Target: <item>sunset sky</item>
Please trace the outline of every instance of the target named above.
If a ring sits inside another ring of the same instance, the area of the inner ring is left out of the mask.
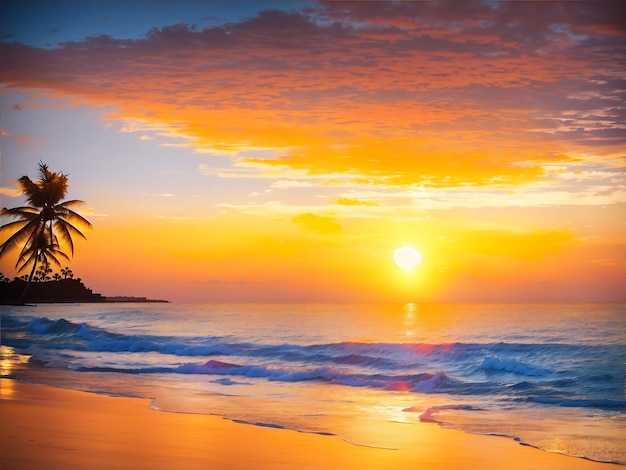
[[[86,242],[78,242],[71,268],[91,289],[104,295],[137,295],[183,301],[480,301],[625,300],[626,294],[626,187],[624,178],[626,139],[626,2],[499,2],[127,1],[1,1],[0,53],[1,206],[23,205],[14,184],[22,174],[35,178],[39,160],[69,175],[69,198],[87,201],[81,212],[95,225]],[[420,250],[424,262],[411,271],[394,265],[393,249],[408,245]],[[0,261],[2,273],[13,277],[16,252]]]

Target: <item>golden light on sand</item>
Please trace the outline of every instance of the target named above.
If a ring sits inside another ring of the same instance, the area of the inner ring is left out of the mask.
[[[422,256],[419,251],[412,247],[408,246],[404,246],[396,249],[393,256],[394,261],[398,267],[407,270],[412,270],[422,262]]]

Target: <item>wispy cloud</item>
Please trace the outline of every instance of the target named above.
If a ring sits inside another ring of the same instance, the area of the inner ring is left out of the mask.
[[[331,217],[320,216],[309,213],[304,213],[293,218],[293,222],[302,226],[305,230],[309,230],[324,235],[328,235],[337,234],[342,232],[342,227]]]
[[[176,195],[171,193],[144,193],[144,196],[150,196],[166,198],[172,198],[176,197]]]
[[[21,191],[20,191],[16,188],[14,188],[0,187],[0,195],[9,197],[13,197],[16,198],[21,196]]]
[[[90,206],[90,207],[81,208],[80,213],[89,218],[94,217],[107,217],[110,215],[107,213],[98,212],[95,208]]]

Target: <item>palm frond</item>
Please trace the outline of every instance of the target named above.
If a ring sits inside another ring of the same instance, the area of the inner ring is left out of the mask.
[[[73,256],[74,246],[72,236],[78,236],[86,240],[86,236],[77,228],[73,225],[67,221],[62,219],[58,219],[54,221],[54,226],[62,240],[69,245],[72,254]]]
[[[0,246],[0,256],[4,255],[8,251],[19,246],[26,241],[33,238],[39,230],[41,226],[41,221],[37,218],[28,221],[16,231],[5,241]],[[16,222],[8,225],[19,224],[19,222]]]
[[[50,171],[47,165],[42,162],[39,165],[40,181],[39,181],[45,201],[49,206],[53,206],[57,204],[65,197],[68,188],[67,175],[60,173]]]
[[[46,186],[46,192],[47,200],[48,204],[52,206],[58,204],[65,196],[67,192],[68,185],[67,180],[67,175],[54,173],[51,177]]]
[[[28,176],[22,176],[17,180],[17,184],[20,191],[25,195],[27,200],[32,206],[39,207],[43,206],[43,197],[42,193],[41,188],[37,182],[33,182]]]
[[[34,207],[26,206],[21,207],[11,208],[10,209],[4,208],[0,211],[0,217],[9,217],[22,218],[26,217],[30,215],[38,215],[40,212],[40,210]]]
[[[76,212],[66,207],[66,203],[62,203],[56,207],[56,211],[58,215],[57,218],[65,220],[74,224],[84,225],[88,228],[92,228],[92,224],[85,218]]]
[[[38,249],[36,242],[37,236],[33,234],[24,245],[19,255],[15,265],[18,270],[17,272],[19,273],[32,263],[36,265]],[[23,264],[19,267],[20,261]]]
[[[50,262],[56,266],[61,266],[61,262],[59,261],[58,257],[62,257],[66,261],[70,261],[70,258],[62,251],[60,249],[51,247],[51,248],[41,253],[40,254],[40,259],[47,264],[51,264]]]
[[[22,264],[18,271],[18,273],[35,261],[39,261],[47,265],[51,262],[59,267],[61,264],[59,260],[60,257],[68,261],[71,259],[61,250],[56,236],[49,233],[44,227],[27,241],[18,258],[16,265],[17,268],[21,262]]]
[[[74,245],[72,237],[70,231],[72,230],[68,227],[74,227],[67,223],[59,223],[59,221],[56,221],[55,226],[58,232],[61,239],[70,247],[70,252],[73,256],[74,252]],[[84,239],[85,237],[78,230],[74,228]]]
[[[21,257],[19,258],[16,264],[17,271],[17,275],[18,274],[25,270],[26,267],[33,263],[35,259],[35,255],[34,253],[30,253],[30,255],[27,260]],[[24,262],[23,263],[20,267],[19,264],[22,260]]]
[[[4,225],[0,227],[0,234],[7,231],[14,232],[18,230],[25,225],[29,223],[32,219],[24,219],[22,220],[18,220]]]
[[[42,240],[42,235],[43,227],[40,225],[33,230],[32,230],[28,237],[23,238],[22,250],[18,256],[18,259],[24,257],[26,253],[33,251],[37,251],[40,244],[45,244],[46,242]]]
[[[58,204],[58,206],[70,207],[71,206],[83,205],[86,204],[84,201],[80,200],[69,200],[67,201],[63,201],[63,202]]]

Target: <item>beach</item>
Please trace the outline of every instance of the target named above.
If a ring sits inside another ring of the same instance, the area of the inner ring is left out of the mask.
[[[601,304],[493,305],[198,304],[94,304],[43,304],[33,308],[7,307],[1,315],[2,341],[0,349],[2,468],[116,469],[195,468],[223,469],[468,468],[612,468],[626,464],[622,332],[624,328],[621,306]],[[579,318],[587,319],[584,331],[576,327]]]
[[[281,1],[46,1],[0,0],[1,111],[0,246],[0,470],[264,469],[279,470],[388,469],[395,470],[626,469],[626,245],[624,165],[625,125],[626,2],[558,1],[541,3],[499,0],[478,2],[285,0]]]
[[[114,397],[25,383],[9,379],[2,379],[0,409],[2,441],[1,468],[14,470],[46,468],[51,469],[243,469],[392,469],[413,468],[446,469],[562,469],[599,470],[620,467],[541,451],[501,437],[472,435],[426,423],[413,427],[399,439],[402,444],[396,449],[380,449],[354,445],[336,437],[237,423],[216,416],[166,412],[150,409],[150,400],[144,399]]]

